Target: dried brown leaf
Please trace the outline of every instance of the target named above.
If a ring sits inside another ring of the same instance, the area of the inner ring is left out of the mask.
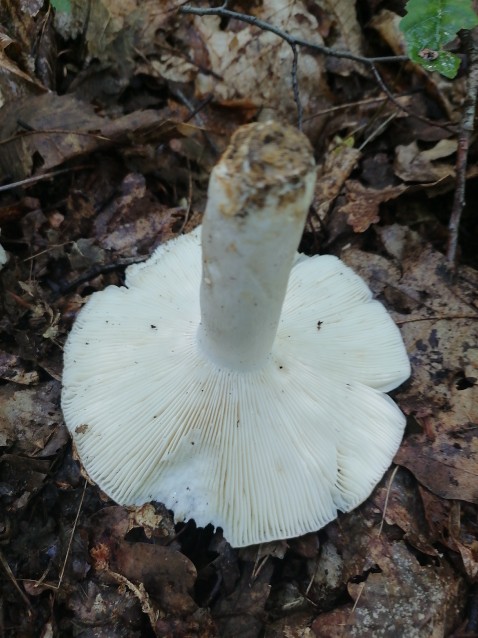
[[[464,603],[463,598],[464,582],[445,561],[439,568],[432,569],[419,563],[403,542],[391,542],[378,538],[369,544],[369,562],[372,569],[365,581],[357,584],[350,583],[348,589],[355,603],[318,616],[312,627],[316,638],[336,638],[348,636],[357,638],[403,636],[410,638],[441,638],[448,635],[456,625]]]
[[[396,154],[394,168],[396,175],[406,182],[435,182],[455,175],[455,170],[453,165],[449,164],[433,163],[429,151],[420,151],[415,141],[407,145],[400,145],[396,147]]]
[[[197,576],[196,570],[192,562],[183,554],[171,547],[164,547],[147,543],[121,541],[116,543],[109,562],[110,569],[123,575],[129,580],[143,584],[149,594],[160,603],[162,609],[168,614],[179,616],[186,616],[192,614],[196,610],[197,606],[191,596]]]
[[[433,545],[436,540],[436,535],[429,530],[419,492],[419,486],[409,476],[405,471],[398,469],[398,471],[388,472],[389,477],[385,486],[378,488],[373,496],[373,502],[377,503],[383,514],[383,520],[389,525],[397,525],[405,533],[403,538],[414,547],[423,553],[432,556],[438,556],[439,552]]]
[[[361,152],[355,148],[346,143],[342,143],[336,139],[330,146],[325,155],[325,159],[324,164],[317,169],[319,173],[314,195],[313,205],[319,219],[324,222],[331,207],[361,156]]]
[[[354,265],[376,290],[380,290],[391,308],[395,307],[400,313],[399,322],[412,364],[412,378],[398,396],[399,405],[423,427],[422,433],[407,436],[397,456],[397,461],[412,471],[421,483],[442,497],[478,502],[478,439],[476,435],[478,416],[478,307],[476,295],[478,284],[478,273],[470,268],[461,267],[454,281],[445,258],[410,231],[396,232],[399,227],[393,226],[379,231],[386,250],[400,260],[402,274],[393,275],[389,270],[369,269],[370,256],[364,253],[345,251],[342,258]]]
[[[242,23],[235,25],[235,29],[222,30],[220,17],[209,16],[194,18],[195,29],[202,41],[202,46],[194,48],[192,54],[196,63],[196,50],[202,59],[206,50],[208,58],[207,72],[200,71],[196,80],[196,90],[199,95],[213,95],[218,102],[234,100],[249,100],[257,107],[262,107],[261,118],[297,118],[292,86],[292,52],[290,46],[276,35]],[[302,2],[291,3],[287,0],[265,0],[261,5],[250,10],[255,16],[291,34],[318,44],[322,44],[316,19],[308,12]],[[298,75],[300,79],[300,96],[305,115],[312,114],[329,103],[326,94],[320,57],[302,49],[298,62]],[[323,120],[319,117],[313,121],[314,127],[318,128]]]
[[[476,582],[478,575],[478,547],[475,514],[470,506],[455,500],[450,501],[438,497],[425,488],[420,486],[419,489],[427,521],[436,541],[460,554],[463,562],[463,566],[470,580]]]
[[[362,30],[357,19],[355,3],[348,0],[314,0],[335,24],[335,37],[333,43],[334,48],[349,51],[355,55],[359,56],[363,55],[363,39]],[[351,60],[338,59],[331,56],[327,61],[328,70],[348,77],[352,72],[367,73],[367,68]]]
[[[246,563],[240,579],[235,589],[229,596],[220,598],[213,608],[213,615],[218,625],[218,632],[221,638],[240,638],[244,636],[254,637],[258,635],[263,625],[264,609],[270,593],[270,581],[273,571],[273,563],[268,559],[255,579],[254,576],[254,563]]]
[[[126,146],[148,142],[166,141],[172,132],[178,136],[185,132],[194,131],[195,127],[184,124],[177,125],[162,118],[161,112],[151,111],[134,112],[114,120],[96,115],[92,106],[78,100],[71,95],[59,96],[51,93],[30,98],[5,107],[0,133],[3,140],[2,151],[0,155],[0,168],[13,179],[22,179],[29,176],[33,171],[46,172],[67,161],[113,145],[122,145]],[[25,123],[29,130],[20,127],[19,122]],[[178,125],[183,133],[179,133]]]
[[[63,421],[59,406],[60,384],[55,381],[49,381],[32,388],[22,388],[11,384],[0,386],[0,438],[2,434],[10,444],[14,444],[14,450],[25,455],[36,456],[40,453]]]
[[[376,15],[372,16],[371,20],[369,21],[368,26],[376,30],[391,49],[395,55],[404,55],[406,51],[406,43],[402,32],[400,31],[399,24],[401,20],[401,16],[387,9],[383,9]]]
[[[0,378],[9,381],[23,385],[31,385],[37,383],[39,380],[39,376],[37,371],[27,371],[24,362],[17,356],[0,350]]]
[[[346,184],[346,203],[338,208],[338,212],[344,213],[347,217],[347,223],[351,225],[355,233],[360,233],[365,232],[371,225],[380,222],[379,212],[380,204],[394,199],[398,197],[406,191],[407,187],[403,185],[391,186],[380,189],[368,188],[364,186],[357,180],[348,180]]]

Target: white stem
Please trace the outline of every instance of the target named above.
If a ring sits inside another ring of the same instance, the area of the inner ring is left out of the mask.
[[[202,227],[203,270],[200,296],[201,308],[201,324],[199,330],[199,343],[207,355],[217,364],[237,370],[247,370],[264,364],[271,350],[276,333],[290,272],[312,198],[316,175],[311,146],[304,135],[292,127],[271,122],[247,125],[237,131],[225,153],[212,172],[209,185],[208,200]]]

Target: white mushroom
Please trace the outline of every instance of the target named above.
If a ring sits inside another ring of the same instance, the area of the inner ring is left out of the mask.
[[[269,122],[241,127],[211,176],[203,228],[160,246],[147,262],[128,268],[125,288],[111,287],[93,295],[79,315],[66,344],[62,404],[66,421],[86,470],[99,487],[121,505],[137,505],[156,499],[174,511],[176,520],[194,519],[198,526],[219,525],[233,547],[295,536],[319,529],[337,516],[337,511],[350,511],[366,498],[389,466],[402,438],[406,418],[386,394],[410,376],[409,362],[398,328],[361,279],[333,256],[298,257],[296,253],[314,188],[315,172],[310,145],[303,134],[290,127]]]
[[[4,265],[8,262],[9,257],[7,253],[1,244],[0,245],[0,269],[2,269]]]

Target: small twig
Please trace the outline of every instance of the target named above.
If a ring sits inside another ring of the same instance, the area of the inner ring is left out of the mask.
[[[306,122],[315,118],[352,108],[356,108],[364,105],[373,104],[379,102],[384,102],[388,101],[388,96],[379,96],[365,99],[352,102],[349,102],[330,107],[317,111],[303,120]]]
[[[469,63],[469,71],[467,81],[467,89],[458,141],[456,164],[456,185],[451,215],[448,228],[449,234],[447,253],[447,260],[455,265],[460,221],[465,203],[465,195],[466,173],[470,141],[474,128],[474,122],[478,89],[478,29],[471,31],[464,31],[462,37],[468,51]]]
[[[136,585],[120,573],[115,572],[107,568],[106,573],[111,577],[119,584],[131,591],[140,603],[142,610],[148,617],[152,629],[156,636],[158,636],[156,629],[156,624],[160,616],[159,611],[155,609],[143,584]]]
[[[213,8],[198,8],[187,5],[180,8],[179,13],[203,16],[217,16],[222,18],[233,19],[244,22],[265,31],[271,32],[289,44],[293,50],[294,56],[293,66],[297,64],[297,47],[302,46],[318,52],[327,56],[351,60],[368,67],[374,76],[378,84],[389,100],[393,103],[403,112],[412,117],[430,125],[450,130],[448,126],[431,120],[416,113],[399,103],[385,84],[376,66],[377,63],[392,63],[409,61],[409,56],[368,57],[357,55],[345,50],[339,50],[315,43],[292,35],[265,21],[250,15],[227,9],[227,1],[221,7]],[[297,104],[297,99],[293,68],[292,73],[292,81],[294,89],[294,98]],[[298,118],[301,122],[302,113],[298,111]]]
[[[15,588],[28,608],[28,613],[30,617],[33,612],[33,608],[28,598],[19,585],[16,578],[11,569],[7,561],[0,549],[0,562]]]
[[[187,161],[188,167],[188,187],[187,206],[183,221],[179,230],[178,235],[182,234],[190,216],[192,206],[193,186],[191,170],[189,160]]]
[[[251,584],[255,582],[268,560],[269,558],[269,554],[267,554],[261,558],[259,556],[262,546],[261,544],[258,548],[254,565],[250,580]]]
[[[397,115],[397,111],[394,111],[385,119],[379,124],[377,128],[373,130],[370,134],[359,147],[358,150],[361,151],[365,148],[365,146],[378,137],[382,132],[388,125]]]
[[[133,264],[140,263],[148,259],[148,255],[128,258],[119,258],[113,263],[98,265],[75,279],[64,284],[53,287],[50,285],[55,294],[63,295],[78,287],[78,286],[91,280],[102,274],[113,272],[120,268],[126,267]]]
[[[392,473],[388,482],[385,500],[384,505],[381,522],[379,527],[378,536],[380,536],[383,530],[384,523],[387,510],[388,506],[389,498],[391,492],[391,488],[398,470],[400,466],[396,465]]]
[[[0,140],[0,146],[22,138],[37,135],[63,135],[67,136],[72,135],[80,137],[87,137],[106,142],[110,142],[114,141],[110,138],[101,134],[84,131],[80,131],[69,129],[34,129],[25,123],[19,121],[19,123],[23,128],[27,128],[29,129],[16,133],[9,137]]]
[[[59,590],[61,586],[68,559],[70,553],[73,540],[83,503],[86,491],[87,483],[85,478],[84,486],[80,501],[69,540],[64,560],[56,589]]]
[[[300,94],[298,80],[298,51],[297,47],[294,43],[293,45],[291,45],[293,55],[292,72],[292,84],[293,90],[294,100],[296,104],[297,112],[297,128],[302,131],[303,114],[303,110],[300,98]]]
[[[74,171],[83,170],[90,167],[89,166],[84,166],[79,166],[62,169],[27,178],[23,180],[0,186],[0,192],[2,192],[25,186],[47,179],[63,174]]]
[[[190,14],[202,16],[213,15],[224,18],[235,19],[257,27],[264,31],[268,31],[276,35],[287,42],[291,46],[303,46],[317,51],[325,55],[352,60],[370,67],[379,62],[400,62],[409,61],[408,56],[395,56],[368,58],[363,56],[357,55],[345,50],[339,50],[305,40],[292,35],[267,22],[250,15],[230,10],[224,6],[215,8],[199,8],[188,6],[180,7],[179,12],[185,14]]]
[[[398,325],[403,325],[409,323],[421,322],[428,321],[447,321],[467,319],[478,320],[478,314],[473,315],[461,315],[439,316],[433,316],[413,318],[397,320],[394,322]]]
[[[172,91],[173,95],[179,99],[190,112],[189,117],[184,121],[187,122],[192,119],[195,119],[202,130],[205,139],[213,152],[219,157],[219,150],[208,134],[204,120],[200,114],[200,111],[212,100],[212,96],[209,96],[201,102],[199,106],[195,106],[186,96],[181,89],[178,88]]]

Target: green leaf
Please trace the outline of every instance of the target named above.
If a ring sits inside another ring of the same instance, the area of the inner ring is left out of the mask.
[[[58,12],[69,13],[71,13],[71,0],[50,0],[50,3],[53,8]]]
[[[430,71],[437,71],[449,78],[455,77],[460,63],[458,56],[443,50],[443,46],[452,41],[460,29],[471,29],[478,24],[478,17],[472,7],[472,0],[409,0],[406,5],[407,15],[400,21],[400,29],[404,34],[410,59]]]

